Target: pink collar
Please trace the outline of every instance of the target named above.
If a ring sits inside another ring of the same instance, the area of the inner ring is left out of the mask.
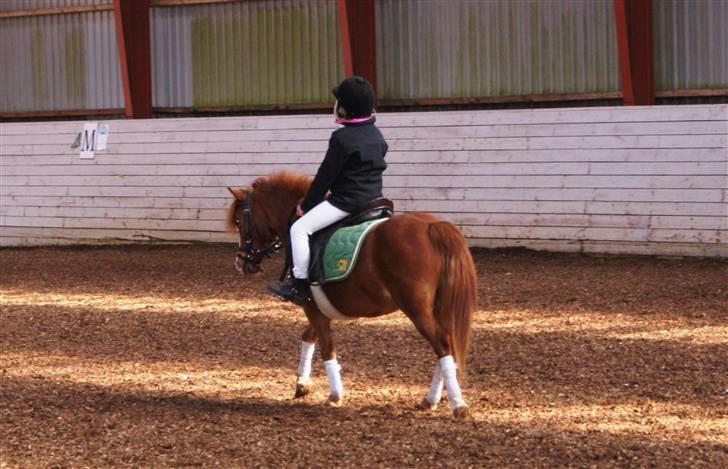
[[[371,119],[372,119],[373,115],[374,114],[365,117],[355,118],[348,119],[339,117],[335,118],[335,122],[339,124],[353,124],[365,122]]]

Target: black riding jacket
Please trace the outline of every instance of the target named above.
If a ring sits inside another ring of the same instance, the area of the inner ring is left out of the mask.
[[[302,210],[306,212],[323,201],[327,192],[332,192],[327,201],[341,210],[351,213],[365,206],[370,200],[382,197],[382,174],[386,167],[385,157],[388,147],[381,132],[374,124],[375,118],[361,123],[346,123],[344,127],[333,132],[329,142],[328,150],[301,205]]]

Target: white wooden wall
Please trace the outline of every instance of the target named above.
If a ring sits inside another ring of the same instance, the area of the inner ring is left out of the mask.
[[[679,255],[728,256],[728,105],[630,107],[380,114],[378,123],[390,145],[384,189],[399,211],[430,211],[457,224],[475,246],[522,246],[548,250]],[[94,160],[79,160],[79,151],[70,147],[83,122],[0,123],[0,246],[147,241],[235,241],[222,227],[229,198],[225,187],[247,185],[257,176],[284,169],[313,174],[323,156],[331,130],[337,128],[328,115],[106,121],[111,127],[108,150],[97,152]]]

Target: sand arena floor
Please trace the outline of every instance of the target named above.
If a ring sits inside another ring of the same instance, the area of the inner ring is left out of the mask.
[[[334,325],[346,394],[345,407],[334,409],[323,406],[328,388],[318,355],[314,363],[315,392],[303,399],[293,399],[298,350],[305,319],[300,309],[269,297],[263,286],[279,274],[280,260],[270,261],[265,276],[244,278],[232,269],[233,248],[223,245],[0,249],[0,467],[342,467],[554,467],[728,467],[728,262],[715,260],[602,257],[510,251],[475,250],[480,290],[464,393],[473,415],[466,421],[453,420],[445,404],[432,413],[413,410],[430,383],[435,356],[402,314]]]

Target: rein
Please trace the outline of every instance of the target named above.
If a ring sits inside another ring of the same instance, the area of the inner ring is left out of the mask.
[[[270,254],[279,251],[282,246],[280,240],[276,239],[269,246],[261,248],[255,249],[252,240],[252,233],[254,226],[254,222],[252,216],[252,206],[251,195],[249,192],[242,201],[242,227],[240,224],[240,220],[236,220],[242,236],[243,243],[238,249],[236,255],[236,266],[242,260],[244,272],[250,271],[257,272],[262,271],[261,264],[263,257],[270,257]]]

